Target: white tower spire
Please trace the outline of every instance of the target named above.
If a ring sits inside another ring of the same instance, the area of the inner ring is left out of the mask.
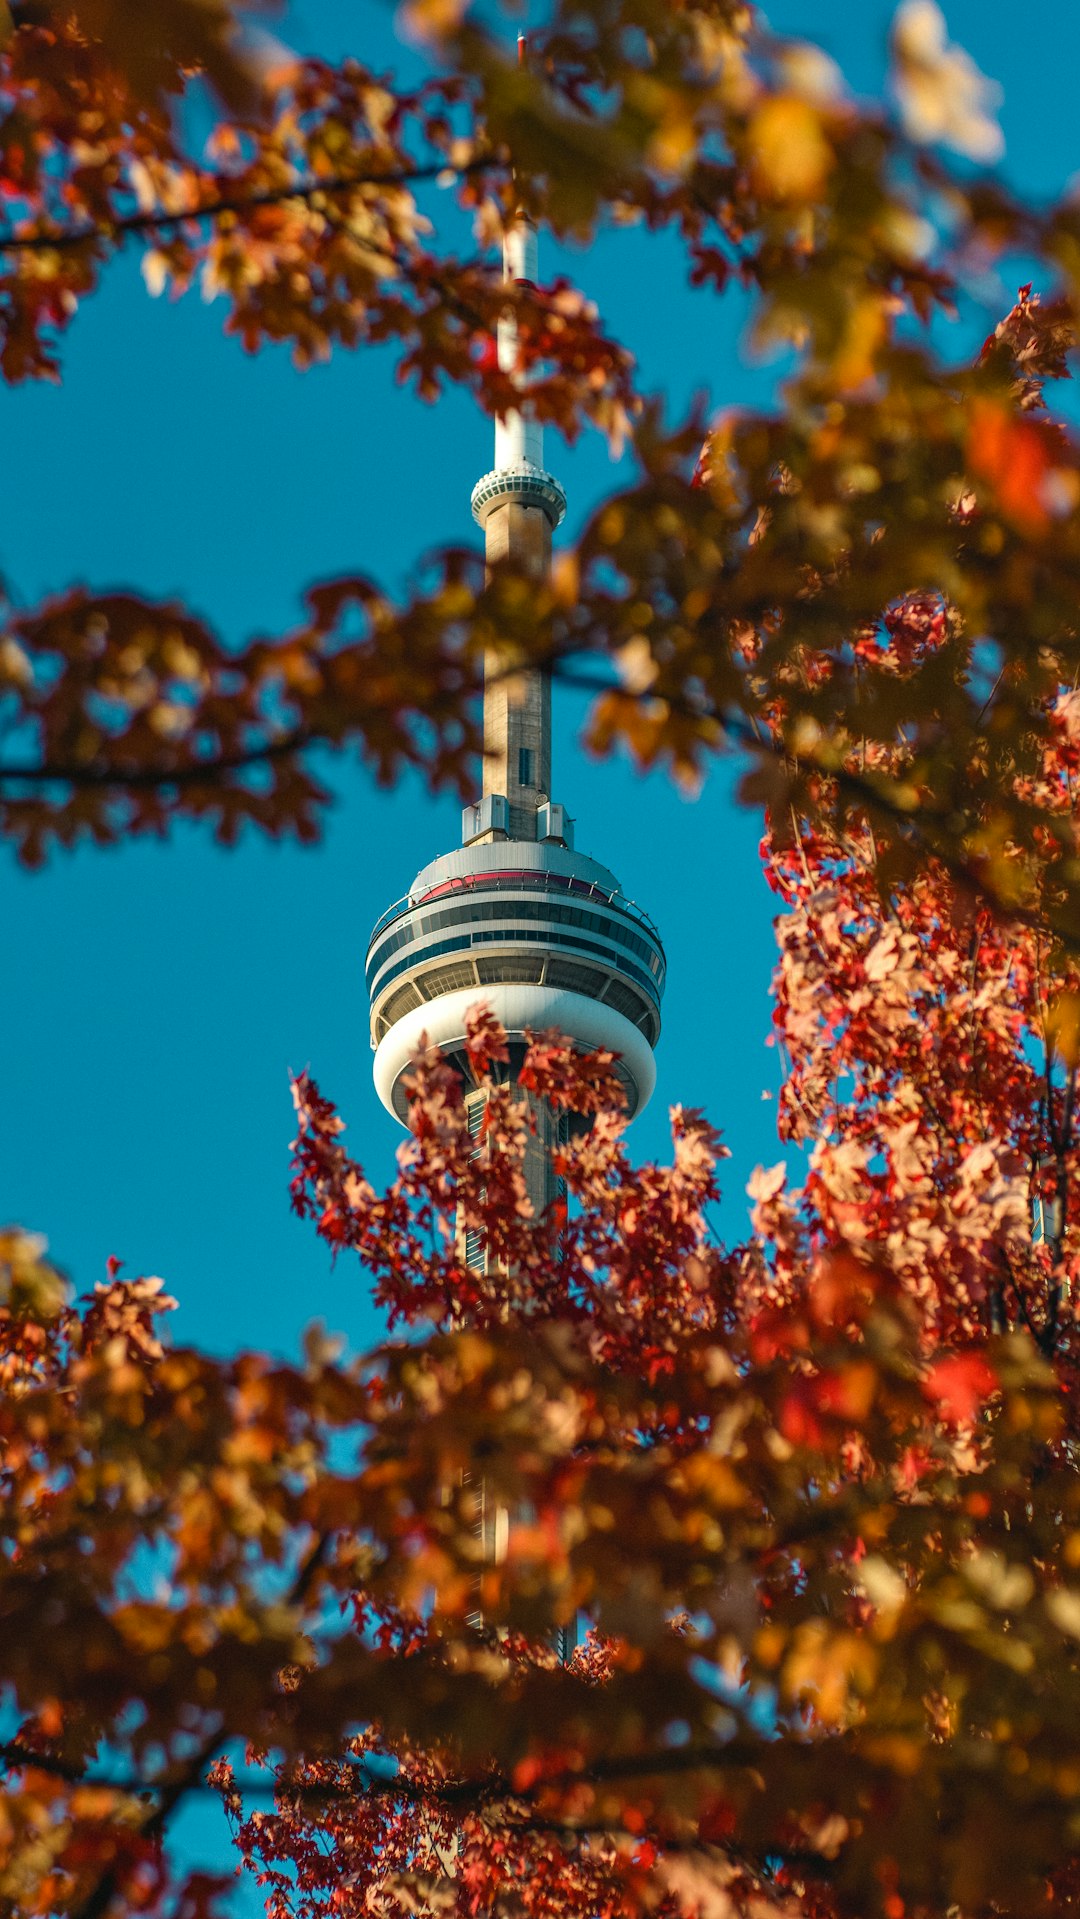
[[[539,472],[543,472],[543,427],[531,417],[527,407],[510,412],[496,421],[494,470],[512,470],[526,465]],[[536,286],[538,277],[538,242],[535,226],[521,213],[505,237],[503,248],[504,278],[506,282]],[[518,372],[519,341],[517,325],[513,314],[506,314],[499,322],[497,338],[498,361],[501,370],[513,378]]]
[[[495,464],[477,483],[472,492],[472,512],[479,525],[486,528],[494,509],[512,499],[543,512],[551,529],[559,525],[565,513],[566,497],[561,485],[544,467],[542,426],[532,416],[525,393],[526,382],[519,363],[519,333],[515,314],[511,310],[499,321],[497,333],[498,365],[523,391],[522,405],[497,419],[495,429]],[[520,209],[505,237],[503,248],[504,280],[509,284],[536,286],[538,276],[538,241],[535,226]]]
[[[472,496],[473,515],[484,527],[497,500],[516,497],[543,510],[553,529],[564,517],[566,502],[562,488],[544,468],[542,427],[532,415],[525,398],[520,409],[512,409],[496,421],[494,468],[477,483]],[[535,287],[538,283],[538,238],[535,226],[520,206],[503,240],[503,275],[505,283]],[[519,362],[519,337],[516,316],[511,310],[498,322],[497,347],[499,368],[524,390],[526,384]],[[518,35],[519,64],[526,65],[527,45],[525,35]]]

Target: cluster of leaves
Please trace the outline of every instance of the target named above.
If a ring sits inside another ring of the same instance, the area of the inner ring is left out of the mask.
[[[1,684],[8,744],[0,774],[0,825],[29,861],[84,834],[104,842],[194,813],[228,840],[244,820],[271,833],[314,833],[327,795],[311,767],[318,746],[358,748],[385,777],[420,760],[434,783],[466,783],[481,658],[560,669],[584,655],[601,690],[590,738],[694,777],[717,746],[769,747],[758,795],[785,785],[803,810],[871,805],[879,837],[932,848],[970,869],[984,839],[1029,848],[1040,824],[1024,785],[1046,743],[1056,690],[1074,679],[1080,458],[1069,436],[1040,412],[1042,382],[1066,371],[1080,258],[1080,214],[1071,198],[1037,214],[983,174],[956,174],[931,146],[941,140],[985,160],[995,148],[986,84],[944,37],[933,0],[904,0],[893,41],[894,113],[854,102],[824,55],[772,36],[742,0],[623,8],[562,0],[521,66],[482,22],[441,0],[417,0],[408,17],[431,44],[432,80],[408,91],[350,61],[336,70],[251,37],[221,4],[151,4],[139,35],[126,36],[112,0],[55,8],[39,0],[16,7],[0,60],[0,184],[10,223],[1,235],[0,360],[12,379],[55,372],[61,332],[117,247],[138,243],[152,289],[200,282],[228,302],[228,325],[249,345],[291,339],[302,361],[339,345],[394,344],[400,372],[429,397],[454,381],[498,414],[527,378],[534,412],[571,438],[589,420],[616,441],[632,426],[639,479],[596,513],[547,594],[502,569],[486,584],[475,558],[449,552],[403,606],[365,579],[333,582],[296,633],[226,655],[185,611],[80,591],[13,619]],[[571,286],[503,285],[493,244],[520,202],[558,234],[586,237],[610,219],[675,230],[697,283],[747,289],[755,344],[788,348],[793,368],[781,412],[724,420],[707,438],[703,419],[666,427],[634,390],[631,360]],[[1039,261],[1049,303],[1024,296],[974,368],[943,360],[917,327],[969,295],[987,260],[1014,254]],[[898,675],[885,639],[899,603],[914,593],[948,601],[948,643]],[[188,152],[173,107],[198,65],[225,112],[204,156]],[[1079,909],[1068,838],[1049,844],[1058,924],[1075,938]],[[902,780],[870,753],[862,790],[852,792],[848,742],[890,750],[901,736],[912,751]],[[506,307],[515,308],[521,364],[500,369],[491,338]],[[165,654],[174,629],[199,669],[179,676]],[[462,214],[472,221],[479,253],[461,255]],[[347,606],[359,610],[360,632],[335,624]],[[121,670],[100,640],[115,625]]]
[[[853,835],[843,848],[803,825],[797,843],[769,850],[769,876],[791,909],[778,922],[782,959],[776,985],[775,1032],[785,1058],[780,1101],[781,1134],[812,1147],[807,1191],[818,1212],[851,1218],[852,1194],[859,1193],[860,1232],[869,1245],[882,1245],[944,1340],[965,1339],[974,1325],[1007,1325],[1015,1316],[1053,1350],[1059,1348],[1058,1306],[1074,1287],[1076,975],[1052,966],[1053,942],[1044,930],[995,919],[975,893],[932,866],[902,885],[883,891],[871,834]],[[1041,1234],[1032,1244],[1032,1203]],[[758,1197],[772,1201],[767,1179]]]
[[[676,1113],[670,1166],[630,1167],[610,1060],[537,1041],[522,1072],[530,1093],[592,1120],[558,1150],[570,1217],[533,1221],[526,1192],[527,1110],[501,1080],[505,1040],[481,1011],[471,1026],[471,1066],[488,1099],[480,1147],[468,1128],[461,1077],[435,1054],[417,1060],[400,1175],[382,1196],[345,1152],[340,1118],[309,1081],[298,1083],[294,1202],[338,1253],[353,1248],[406,1334],[355,1364],[315,1333],[300,1369],[243,1354],[227,1364],[159,1341],[160,1283],[111,1277],[79,1311],[64,1305],[38,1245],[6,1242],[0,1682],[11,1719],[0,1848],[2,1893],[16,1913],[192,1910],[216,1889],[170,1882],[161,1838],[172,1810],[211,1773],[275,1913],[523,1912],[732,1914],[803,1903],[821,1914],[1042,1911],[1067,1884],[1080,1775],[1080,1505],[1065,1329],[1060,1372],[1025,1329],[988,1335],[974,1308],[941,1345],[938,1303],[912,1282],[903,1203],[891,1240],[875,1228],[884,1208],[875,1165],[848,1161],[842,1204],[822,1164],[794,1199],[759,1175],[754,1239],[725,1253],[709,1226],[720,1145],[698,1116]],[[988,1263],[1002,1213],[995,1183],[945,1168],[931,1226]],[[584,1616],[591,1635],[567,1665],[553,1655],[550,1630]],[[463,1232],[481,1233],[490,1256],[481,1275],[461,1255]],[[267,1809],[252,1763],[270,1761],[277,1802]],[[239,1775],[223,1754],[237,1737],[250,1749]],[[479,1499],[503,1516],[496,1551]]]
[[[415,1518],[386,1583],[368,1583],[362,1628],[393,1658],[463,1660],[459,1622],[473,1625],[467,1669],[500,1695],[493,1724],[475,1696],[440,1725],[367,1729],[344,1756],[283,1770],[276,1814],[244,1814],[231,1774],[222,1779],[242,1849],[279,1913],[522,1910],[731,1913],[800,1901],[810,1911],[1040,1910],[1068,1889],[1074,1779],[1048,1698],[1069,1687],[1076,1329],[1069,1297],[1075,1230],[1032,1247],[1032,1167],[1006,1140],[980,1153],[959,1137],[936,1160],[880,1081],[898,1044],[897,1084],[911,1084],[909,1114],[950,1078],[957,1133],[994,1113],[1022,1134],[1032,1075],[1004,934],[981,915],[987,948],[976,996],[989,1067],[937,1047],[926,1005],[866,1028],[843,946],[878,953],[870,984],[890,981],[890,922],[868,943],[859,886],[805,839],[797,861],[806,896],[783,921],[777,1019],[792,1047],[787,1112],[800,1114],[832,1040],[858,1082],[845,1109],[818,1112],[815,1155],[803,1192],[788,1195],[781,1172],[754,1176],[754,1240],[728,1255],[708,1231],[719,1143],[696,1116],[675,1113],[673,1166],[628,1171],[607,1064],[536,1046],[523,1069],[528,1091],[597,1117],[558,1158],[573,1200],[570,1219],[531,1222],[521,1169],[528,1112],[505,1086],[490,1084],[482,1151],[469,1133],[457,1075],[436,1058],[418,1061],[400,1179],[382,1199],[344,1152],[340,1119],[309,1083],[301,1082],[294,1201],[335,1249],[356,1248],[391,1312],[445,1329],[430,1343],[404,1347],[378,1457]],[[584,1613],[594,1629],[566,1672],[553,1667],[544,1629]],[[951,956],[917,921],[901,950],[941,969],[936,1017],[943,1022]],[[482,1472],[485,1500],[510,1515],[503,1552],[486,1550],[473,1491]],[[478,1015],[470,1048],[477,1075],[503,1058],[500,1034]],[[830,915],[836,947],[813,969],[802,924]],[[462,1233],[479,1232],[490,1254],[483,1274],[461,1262]],[[434,1451],[439,1526],[434,1539],[420,1520]],[[922,1075],[908,1066],[898,1026],[925,1043]],[[1028,1262],[1005,1302],[1001,1259]],[[1047,1067],[1042,1092],[1059,1110],[1070,1097]],[[791,889],[789,848],[775,850],[776,882]],[[802,1028],[789,988],[806,973]]]
[[[205,624],[174,603],[147,603],[129,594],[91,595],[77,589],[27,614],[13,615],[0,650],[0,689],[14,709],[12,764],[5,776],[7,829],[27,864],[39,864],[50,846],[90,836],[99,844],[164,827],[177,816],[209,821],[223,844],[234,841],[244,823],[312,841],[327,792],[305,757],[313,742],[336,749],[349,740],[384,783],[409,762],[466,792],[481,745],[476,706],[484,669],[471,646],[448,647],[442,610],[455,604],[453,573],[438,593],[408,618],[391,617],[384,597],[361,577],[309,592],[304,625],[279,640],[257,639],[240,652],[229,652]]]

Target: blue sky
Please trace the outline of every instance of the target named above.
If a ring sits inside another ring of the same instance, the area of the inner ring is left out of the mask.
[[[6,1022],[0,1146],[0,1213],[44,1233],[81,1291],[102,1276],[108,1254],[163,1277],[180,1300],[176,1336],[226,1350],[244,1342],[289,1351],[315,1315],[362,1346],[379,1331],[352,1263],[336,1268],[287,1210],[288,1070],[309,1066],[349,1119],[349,1141],[375,1181],[391,1177],[398,1131],[375,1101],[362,964],[371,923],[428,859],[458,840],[457,805],[431,802],[414,782],[381,794],[358,772],[337,769],[338,804],[317,850],[271,847],[251,838],[227,854],[196,832],[116,852],[58,856],[38,875],[0,859]],[[396,387],[387,355],[344,355],[301,375],[281,350],[252,359],[224,335],[222,306],[148,300],[134,259],[122,261],[77,317],[66,346],[61,386],[4,392],[5,489],[0,566],[24,601],[78,581],[183,596],[233,640],[290,624],[303,586],[342,571],[370,571],[400,590],[415,559],[418,521],[426,545],[472,538],[469,489],[490,463],[490,426],[459,396],[425,408]],[[756,863],[759,819],[736,808],[722,768],[693,802],[618,763],[590,764],[575,741],[581,712],[558,697],[555,790],[578,820],[578,846],[608,863],[659,924],[670,960],[657,1094],[632,1134],[639,1157],[664,1152],[669,1103],[704,1105],[730,1142],[728,1233],[742,1230],[745,1179],[756,1162],[775,1159],[775,1057],[767,1048],[773,905]],[[625,233],[564,264],[593,292],[610,327],[638,355],[645,387],[664,389],[674,409],[703,387],[715,405],[766,401],[774,375],[741,355],[739,306],[686,291],[675,246]],[[952,0],[951,32],[1005,88],[1006,175],[1029,192],[1053,193],[1080,168],[1075,102],[1080,16],[1074,0],[1046,0],[1030,35],[1001,0]],[[889,7],[880,0],[775,0],[772,24],[819,40],[863,92],[880,86]],[[341,0],[295,0],[285,35],[298,49],[392,61],[387,9]],[[569,491],[568,534],[618,477],[595,439],[569,452],[549,437],[548,462]]]

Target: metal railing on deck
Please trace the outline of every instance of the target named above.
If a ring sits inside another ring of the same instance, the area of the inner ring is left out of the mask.
[[[658,930],[646,911],[617,890],[610,890],[582,879],[535,869],[509,869],[499,868],[482,873],[454,876],[414,897],[408,896],[398,900],[380,916],[369,939],[368,951],[394,921],[436,900],[476,890],[488,892],[533,890],[574,894],[578,898],[603,904],[641,925],[648,933],[662,954],[664,950]]]

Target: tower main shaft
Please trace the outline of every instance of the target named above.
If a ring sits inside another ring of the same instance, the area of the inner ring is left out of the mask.
[[[506,796],[510,811],[510,828],[524,837],[535,837],[528,830],[540,806],[551,797],[551,692],[549,675],[534,668],[511,676],[501,674],[499,658],[490,656],[485,663],[483,793]],[[486,559],[490,568],[507,561],[540,581],[548,577],[551,555],[551,525],[544,509],[507,498],[489,513],[484,526]]]

